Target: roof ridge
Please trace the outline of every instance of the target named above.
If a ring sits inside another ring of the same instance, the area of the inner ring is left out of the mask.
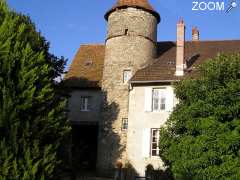
[[[79,46],[105,46],[105,44],[95,43],[97,44],[94,43],[92,44],[82,44]]]
[[[236,42],[240,41],[240,39],[228,39],[224,40],[204,40],[194,41],[190,40],[184,41],[188,43],[191,42],[197,43],[200,42],[204,42],[202,43],[207,42]],[[90,44],[82,44],[79,46],[105,46],[104,42],[103,44],[101,43],[92,43]],[[159,41],[156,43],[176,43],[176,41]]]
[[[224,40],[206,40],[192,41],[185,41],[188,42],[233,42],[234,41],[235,42],[240,41],[240,39],[224,39],[226,40],[222,39]]]
[[[221,40],[201,40],[197,41],[187,40],[184,42],[192,42],[196,43],[201,42],[236,42],[240,41],[240,39],[229,39],[223,40],[225,39]],[[159,41],[156,43],[176,43],[176,41]]]

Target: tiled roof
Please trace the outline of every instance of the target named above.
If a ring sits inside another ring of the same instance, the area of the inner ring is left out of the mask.
[[[160,81],[167,81],[178,80],[183,77],[178,77],[174,75],[176,70],[175,66],[176,52],[176,42],[159,42],[158,45],[158,58],[154,60],[152,64],[136,72],[136,74],[132,77],[131,82]],[[216,56],[220,53],[236,53],[240,52],[240,40],[231,40],[227,41],[200,41],[196,42],[190,41],[185,43],[185,59],[187,60],[188,68],[185,76],[192,75],[196,74],[196,69],[195,71],[197,65],[201,64],[207,60]]]
[[[65,81],[68,86],[85,88],[86,87],[101,87],[102,73],[103,73],[104,57],[105,45],[82,45],[78,51],[72,63],[68,72],[65,77]],[[158,58],[152,61],[153,63],[142,69],[136,72],[136,74],[132,77],[131,82],[143,82],[170,81],[174,81],[182,78],[175,76],[176,46],[176,42],[158,42]],[[227,41],[190,41],[185,43],[185,58],[189,67],[188,72],[184,73],[187,75],[194,75],[195,71],[195,67],[200,64],[211,58],[215,57],[218,53],[235,53],[240,52],[240,40],[231,40]]]
[[[73,60],[69,69],[64,79],[67,86],[84,88],[85,87],[101,87],[101,83],[103,68],[105,50],[105,46],[103,45],[82,45],[79,49]]]
[[[117,9],[119,9],[129,7],[134,7],[139,8],[145,10],[149,12],[155,16],[157,19],[159,23],[160,21],[160,17],[159,13],[155,11],[153,7],[152,7],[148,1],[149,0],[118,0],[116,4],[105,14],[105,19],[108,20],[108,16],[114,11]]]
[[[167,81],[178,80],[183,77],[178,77],[174,75],[176,70],[175,66],[176,56],[176,42],[159,42],[158,45],[158,58],[150,65],[145,68],[140,70],[133,76],[131,80],[133,82],[140,81]],[[187,73],[186,71],[186,75],[192,75],[196,72],[194,70],[197,65],[201,64],[205,61],[216,56],[219,53],[236,53],[240,52],[240,40],[231,40],[227,41],[190,41],[185,43],[185,58],[189,68]]]

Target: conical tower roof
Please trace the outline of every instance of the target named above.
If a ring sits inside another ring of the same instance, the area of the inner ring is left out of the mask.
[[[160,16],[158,12],[154,10],[154,9],[150,4],[148,1],[149,0],[117,0],[117,2],[105,15],[105,19],[108,20],[109,15],[114,11],[117,9],[121,9],[129,7],[133,7],[137,8],[142,9],[149,12],[155,16],[157,19],[159,23],[160,21]]]

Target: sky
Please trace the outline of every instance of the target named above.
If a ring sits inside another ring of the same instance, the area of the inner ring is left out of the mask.
[[[63,56],[68,59],[67,68],[81,44],[102,44],[105,42],[106,32],[106,27],[107,23],[103,17],[106,12],[115,4],[116,0],[7,0],[10,7],[16,11],[30,16],[37,28],[50,43],[50,52],[58,56]],[[231,3],[231,0],[149,0],[149,1],[161,17],[161,21],[158,27],[158,41],[175,41],[176,37],[176,24],[180,17],[184,19],[186,26],[186,36],[187,40],[191,40],[191,31],[192,27],[197,26],[200,31],[200,40],[225,40],[240,39],[240,0],[235,0],[239,7],[232,9],[228,14],[226,11]],[[217,8],[217,3],[220,4],[224,3],[224,10]]]

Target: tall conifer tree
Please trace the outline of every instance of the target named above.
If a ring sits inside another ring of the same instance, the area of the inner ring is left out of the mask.
[[[24,179],[29,180],[54,178],[54,174],[61,162],[61,158],[59,158],[59,150],[70,129],[64,111],[65,105],[65,101],[57,89],[58,84],[53,80],[62,73],[65,60],[62,58],[58,58],[49,53],[49,43],[36,30],[29,17],[22,15],[10,10],[4,1],[0,0],[0,180],[19,179]]]

